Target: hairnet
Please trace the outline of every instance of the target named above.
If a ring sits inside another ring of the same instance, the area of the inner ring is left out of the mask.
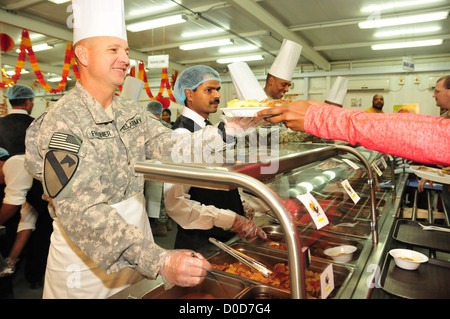
[[[31,99],[35,97],[34,91],[29,87],[21,84],[17,84],[9,88],[7,92],[7,96],[9,100],[24,99]]]
[[[0,161],[6,161],[9,156],[9,154],[7,150],[3,148],[0,148]]]
[[[161,102],[155,100],[151,100],[147,105],[147,111],[149,111],[154,114],[162,114],[162,112],[163,106]]]
[[[184,105],[186,99],[185,90],[188,89],[193,90],[206,81],[213,80],[221,82],[220,76],[217,71],[208,66],[202,65],[196,65],[198,66],[193,66],[183,71],[177,78],[174,86],[173,93],[178,104]]]

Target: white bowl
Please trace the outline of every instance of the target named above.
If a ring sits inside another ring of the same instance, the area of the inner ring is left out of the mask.
[[[388,252],[394,259],[395,264],[399,267],[403,269],[410,270],[416,270],[420,265],[420,264],[428,261],[428,257],[421,253],[417,252],[413,250],[405,249],[393,249]]]
[[[353,253],[358,249],[354,246],[350,245],[341,245],[343,246],[339,246],[327,249],[323,252],[328,256],[330,256],[333,260],[341,262],[348,262],[352,260],[353,256]]]

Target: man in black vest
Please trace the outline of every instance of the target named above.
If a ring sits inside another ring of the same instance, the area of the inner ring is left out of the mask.
[[[26,130],[34,119],[34,118],[30,116],[34,105],[34,91],[29,87],[21,84],[17,84],[8,89],[7,96],[12,107],[11,112],[7,115],[0,118],[0,147],[6,149],[11,157],[12,156],[25,153],[25,140]]]
[[[167,213],[179,224],[175,245],[176,249],[187,249],[200,250],[209,244],[209,236],[225,242],[237,234],[241,238],[252,238],[258,236],[266,239],[266,234],[246,217],[240,196],[237,189],[228,191],[215,190],[179,185],[165,184],[165,201]],[[203,128],[207,125],[212,125],[208,120],[209,114],[217,112],[220,101],[219,93],[221,80],[219,74],[213,69],[207,66],[199,65],[188,68],[178,76],[174,89],[174,94],[178,103],[185,106],[182,113],[172,127],[178,133],[193,132]]]

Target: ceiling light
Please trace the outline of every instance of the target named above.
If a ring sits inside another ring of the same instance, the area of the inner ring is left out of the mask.
[[[399,2],[397,1],[385,4],[372,4],[362,8],[361,11],[363,13],[370,13],[390,10],[392,9],[409,8],[415,6],[419,6],[424,4],[424,0],[413,0],[411,1],[407,1]],[[427,0],[427,4],[438,2],[442,2],[445,0]]]
[[[126,29],[132,32],[137,32],[166,26],[173,25],[185,22],[189,19],[184,15],[178,14],[180,15],[176,15],[152,20],[143,21],[137,23],[129,24]]]
[[[49,45],[46,43],[41,44],[32,46],[33,52],[43,51],[46,50],[53,49],[54,47],[53,45]],[[19,53],[21,52],[20,49],[17,49],[16,52]]]
[[[53,78],[49,78],[48,81],[49,82],[60,82],[62,79],[62,77],[51,77]],[[72,79],[68,77],[67,76],[67,81],[69,81]]]
[[[221,40],[217,40],[204,42],[182,45],[179,48],[182,50],[191,50],[203,48],[213,47],[225,45],[230,45],[234,42],[230,39],[223,39]]]
[[[50,0],[48,1],[52,2],[56,4],[60,4],[65,3],[71,1],[69,0]]]
[[[15,73],[15,70],[12,70],[4,72],[9,76],[11,76],[15,75],[16,71]],[[21,72],[21,74],[27,74],[30,72],[24,69],[22,69]]]
[[[379,31],[374,34],[374,37],[378,38],[382,38],[400,36],[405,35],[410,36],[422,34],[427,33],[437,32],[441,30],[441,27],[437,26],[431,26],[433,27],[415,28],[405,28],[394,30]]]
[[[262,55],[254,55],[256,56],[237,57],[232,58],[228,58],[218,59],[216,62],[220,64],[228,64],[238,62],[255,61],[262,60],[264,59]]]
[[[443,41],[442,39],[432,39],[434,40],[415,41],[396,43],[382,44],[374,45],[372,46],[372,50],[377,50],[394,49],[405,48],[418,47],[429,46],[440,45],[444,42]]]
[[[240,46],[224,47],[219,49],[219,53],[228,53],[241,52],[254,50],[258,49],[258,47],[253,45],[249,45],[247,46]]]
[[[424,14],[397,18],[377,19],[373,19],[358,23],[359,28],[364,29],[371,28],[375,28],[399,25],[411,24],[435,21],[447,19],[448,15],[448,11],[439,12]]]

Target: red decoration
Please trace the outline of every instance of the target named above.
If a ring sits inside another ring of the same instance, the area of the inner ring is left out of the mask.
[[[13,39],[8,35],[1,32],[0,37],[1,51],[5,52],[9,52],[10,51],[15,47],[15,43]]]

